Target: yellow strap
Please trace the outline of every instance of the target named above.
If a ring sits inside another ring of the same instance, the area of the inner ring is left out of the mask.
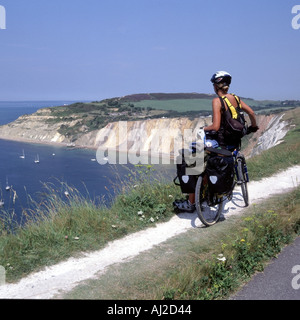
[[[227,97],[223,96],[222,98],[226,103],[231,112],[232,116],[233,119],[237,119],[238,115],[234,106],[232,105]]]
[[[242,106],[240,102],[240,98],[234,94],[232,92],[231,95],[233,95],[238,103],[240,108],[242,109]]]

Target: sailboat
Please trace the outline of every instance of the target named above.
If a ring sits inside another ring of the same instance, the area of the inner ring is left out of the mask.
[[[24,150],[23,148],[23,152],[21,156],[20,157],[21,159],[25,159],[25,155]]]
[[[8,191],[11,189],[11,186],[8,185],[8,180],[6,177],[6,185],[5,190]]]
[[[40,161],[39,160],[39,156],[38,154],[34,161],[35,163],[39,163]]]

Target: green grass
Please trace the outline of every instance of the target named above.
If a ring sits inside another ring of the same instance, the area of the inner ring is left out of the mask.
[[[202,245],[201,252],[197,248],[197,243],[186,249],[189,253],[184,262],[179,263],[166,280],[165,284],[152,292],[152,298],[175,299],[208,300],[225,299],[232,294],[257,271],[262,271],[266,263],[280,252],[283,247],[291,242],[295,237],[300,235],[300,187],[296,191],[267,201],[262,205],[249,209],[247,215],[235,218],[234,223],[229,223],[223,227],[223,234],[208,244],[206,248]]]
[[[138,107],[146,108],[149,107],[155,109],[166,110],[170,110],[179,112],[194,111],[207,111],[211,112],[211,104],[212,99],[177,99],[175,100],[144,100],[139,102],[135,102],[134,105]]]

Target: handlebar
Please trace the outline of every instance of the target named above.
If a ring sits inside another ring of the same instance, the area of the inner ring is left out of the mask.
[[[247,129],[247,134],[246,132],[247,135],[251,133],[253,133],[259,130],[259,127],[258,126],[254,127],[253,126],[249,126]]]

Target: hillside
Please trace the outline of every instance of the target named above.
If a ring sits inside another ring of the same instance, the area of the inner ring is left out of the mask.
[[[211,99],[217,95],[210,94],[198,93],[143,93],[141,94],[137,94],[127,95],[120,98],[115,98],[122,102],[138,102],[146,100],[157,100],[161,101],[166,100],[175,100],[180,99],[178,100],[197,99]]]
[[[156,141],[164,130],[179,130],[176,135],[188,128],[192,130],[211,123],[211,101],[214,95],[191,93],[154,93],[150,94],[138,94],[86,103],[78,102],[73,104],[56,107],[39,109],[36,113],[19,117],[16,121],[0,127],[0,138],[43,143],[53,143],[92,148],[102,147],[107,150],[122,148],[126,145],[132,151],[148,152],[152,141]],[[283,110],[288,111],[300,105],[300,101],[258,101],[251,99],[244,99],[258,112],[258,118],[261,128],[259,135],[255,135],[249,145],[253,150],[258,141],[263,149],[267,144],[257,140],[270,124],[273,128],[280,123],[280,133],[275,131],[275,138],[271,140],[270,145],[277,143],[277,138],[281,139],[281,133],[285,134],[287,124],[279,120]],[[162,151],[157,144],[157,152],[170,153],[170,145],[164,145]],[[127,131],[121,130],[119,124],[126,121]],[[112,141],[107,138],[113,135],[118,141]],[[142,135],[145,139],[145,143],[140,139]],[[126,143],[130,140],[130,146]]]

